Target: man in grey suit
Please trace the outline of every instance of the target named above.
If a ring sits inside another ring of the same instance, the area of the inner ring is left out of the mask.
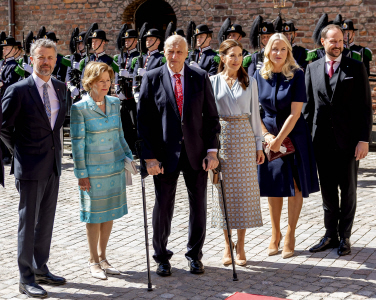
[[[321,41],[325,49],[326,56],[308,65],[306,72],[306,86],[308,102],[303,110],[307,121],[312,130],[312,135],[323,201],[324,214],[325,234],[319,243],[311,248],[310,252],[319,252],[331,248],[338,248],[337,252],[339,256],[351,254],[350,236],[356,210],[357,173],[359,165],[359,161],[368,155],[369,142],[372,128],[372,112],[370,87],[366,69],[363,63],[347,57],[342,54],[343,49],[343,32],[341,27],[331,24],[323,29],[321,35]]]
[[[1,138],[13,154],[11,173],[15,175],[17,188],[20,194],[18,240],[18,263],[20,275],[20,292],[26,294],[30,297],[42,298],[47,297],[47,293],[38,283],[57,285],[64,284],[66,279],[51,274],[47,266],[49,256],[61,171],[61,147],[60,130],[63,124],[65,115],[65,84],[51,77],[57,58],[57,50],[56,45],[53,41],[46,39],[40,39],[31,45],[31,61],[34,67],[34,73],[26,79],[8,87],[2,101],[3,119],[1,133]]]

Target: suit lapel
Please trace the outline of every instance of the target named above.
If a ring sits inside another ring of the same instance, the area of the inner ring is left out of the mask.
[[[334,91],[333,92],[333,93],[331,101],[333,102],[335,98],[333,97],[337,94],[338,94],[339,87],[346,76],[346,63],[345,61],[346,59],[343,55],[340,64],[338,68],[338,76]]]
[[[186,110],[190,107],[190,101],[193,100],[190,96],[192,91],[193,84],[191,82],[192,78],[192,74],[190,69],[186,64],[184,67],[184,98],[182,114],[182,120],[184,119],[184,115]]]
[[[34,80],[32,76],[29,76],[27,80],[28,80],[29,88],[29,92],[36,105],[40,111],[42,116],[44,120],[48,123],[49,127],[51,127],[47,114],[45,110],[43,102],[41,98]]]
[[[162,73],[161,75],[162,79],[162,83],[167,97],[167,99],[170,103],[178,118],[180,119],[180,115],[176,101],[175,95],[172,87],[170,75],[166,65],[164,65],[162,69]]]
[[[88,101],[88,106],[89,106],[91,110],[105,117],[106,117],[106,113],[105,115],[102,110],[98,107],[94,100],[88,95],[87,95],[83,97],[84,100],[84,97],[88,97],[87,103]],[[107,101],[106,103],[106,111],[107,109]]]
[[[55,127],[56,125],[56,124],[60,124],[60,123],[65,117],[64,110],[65,112],[64,107],[65,105],[63,95],[63,91],[61,91],[56,82],[54,78],[51,78],[51,80],[53,87],[54,88],[59,101],[59,110],[58,115],[55,122]]]

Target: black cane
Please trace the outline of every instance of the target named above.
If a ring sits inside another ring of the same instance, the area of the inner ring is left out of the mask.
[[[212,171],[220,172],[219,173],[219,179],[222,193],[222,197],[224,208],[225,218],[228,235],[229,243],[231,253],[233,272],[233,281],[238,281],[237,273],[236,272],[234,256],[233,252],[233,248],[231,232],[230,227],[228,220],[228,215],[227,206],[226,202],[224,189],[223,178],[222,173],[220,169],[216,169]],[[206,169],[208,165],[208,160],[206,159],[205,158]]]
[[[147,291],[152,291],[153,290],[152,286],[150,268],[149,247],[148,231],[147,212],[146,200],[145,185],[145,180],[148,175],[147,172],[143,172],[142,170],[142,166],[141,167],[140,173],[141,175],[142,195],[143,205],[144,224],[145,238],[146,255],[147,263],[148,284],[148,286]],[[138,153],[139,157],[140,157],[141,153],[140,148],[141,146],[139,141],[137,141],[136,144],[136,149]],[[142,165],[141,162],[141,157],[140,160],[140,164]]]

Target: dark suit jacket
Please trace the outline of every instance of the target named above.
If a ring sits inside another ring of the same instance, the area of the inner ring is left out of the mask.
[[[0,185],[1,183],[4,187],[4,169],[2,159],[2,155],[1,146],[0,148]],[[0,131],[1,133],[2,121],[3,118],[2,113],[2,108],[0,104]]]
[[[143,77],[138,105],[138,128],[140,137],[143,141],[142,159],[157,159],[162,162],[166,172],[173,172],[177,167],[182,147],[183,138],[189,161],[193,169],[198,170],[202,167],[202,160],[206,155],[208,149],[217,149],[219,144],[218,136],[220,132],[219,118],[211,84],[208,75],[205,71],[184,65],[184,101],[182,118],[180,117],[167,65],[165,65],[146,73]]]
[[[308,65],[306,71],[306,88],[308,101],[303,111],[306,119],[312,131],[312,135],[314,143],[324,143],[331,132],[338,146],[342,149],[354,149],[359,141],[369,142],[372,130],[372,112],[370,87],[367,74],[366,69],[363,63],[347,57],[343,55],[339,66],[338,80],[334,91],[330,98],[325,78],[325,57],[322,58]]]
[[[11,171],[17,179],[32,180],[44,179],[55,171],[60,177],[61,171],[61,151],[60,130],[63,124],[65,116],[65,98],[66,88],[64,83],[52,78],[52,82],[60,103],[60,108],[54,128],[52,130],[42,101],[32,76],[9,87],[4,95],[2,104],[3,114],[3,120],[1,132],[1,137],[7,146],[13,153],[13,159]]]

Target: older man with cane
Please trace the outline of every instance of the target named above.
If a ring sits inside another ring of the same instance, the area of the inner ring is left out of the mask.
[[[138,126],[139,136],[143,140],[142,159],[145,160],[148,173],[154,176],[156,198],[153,214],[153,245],[155,252],[153,256],[158,265],[157,274],[161,276],[171,276],[171,266],[169,262],[173,254],[167,247],[168,238],[170,234],[178,177],[182,170],[189,195],[190,216],[188,240],[186,256],[191,273],[199,274],[204,272],[204,267],[201,261],[203,255],[202,250],[205,238],[206,227],[207,187],[207,170],[217,168],[218,136],[220,132],[219,118],[209,77],[205,71],[190,67],[184,63],[188,53],[188,45],[183,37],[175,35],[168,38],[165,43],[164,51],[168,64],[148,72],[143,76],[138,107]],[[209,162],[205,166],[205,159]]]

